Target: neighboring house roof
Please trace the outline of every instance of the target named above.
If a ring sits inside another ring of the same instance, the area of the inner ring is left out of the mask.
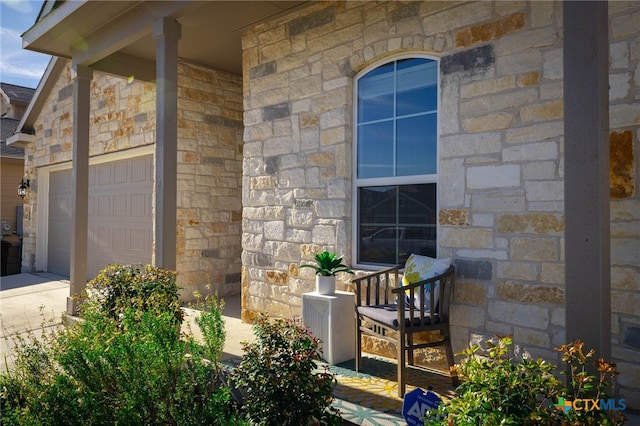
[[[68,61],[56,57],[52,57],[49,62],[43,76],[40,81],[30,102],[24,115],[20,121],[19,125],[15,132],[33,134],[34,132],[33,127],[35,122],[39,115],[46,100],[54,86],[61,72]]]
[[[27,105],[31,100],[35,92],[35,89],[6,83],[0,83],[0,88],[9,99],[11,104],[20,104]]]
[[[24,148],[20,147],[6,145],[6,139],[14,134],[20,120],[15,119],[2,117],[0,124],[0,157],[7,158],[15,158],[20,159],[24,158]]]

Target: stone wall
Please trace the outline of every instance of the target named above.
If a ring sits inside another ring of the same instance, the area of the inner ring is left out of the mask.
[[[638,179],[640,151],[640,5],[636,2],[610,2],[610,73],[609,77],[610,121],[611,132],[610,137],[611,254],[612,318],[612,355],[621,373],[618,379],[622,394],[632,403],[634,408],[640,408],[640,196],[638,189]]]
[[[179,63],[178,115],[178,158],[177,265],[179,284],[184,288],[183,299],[191,299],[194,289],[206,294],[215,289],[221,297],[240,293],[241,249],[241,209],[242,159],[242,80],[240,76],[208,69],[194,64]]]
[[[186,300],[193,298],[193,290],[207,291],[208,285],[222,296],[240,293],[240,248],[242,149],[242,95],[241,77],[180,62],[178,82],[178,184],[177,260],[178,284],[184,288],[182,296]],[[155,144],[155,84],[132,81],[95,72],[91,85],[90,154],[92,158],[117,153],[136,156],[135,149]],[[28,201],[25,205],[23,271],[36,270],[36,240],[38,233],[47,231],[38,229],[37,183],[52,166],[71,164],[73,87],[69,65],[59,77],[35,123],[36,142],[26,148],[26,157],[36,170],[36,178]]]
[[[243,316],[248,320],[260,310],[287,317],[300,314],[301,294],[313,289],[313,274],[298,267],[323,247],[351,257],[353,83],[357,73],[377,61],[412,52],[440,57],[439,230],[439,256],[452,256],[459,272],[453,312],[454,351],[495,333],[512,335],[521,350],[558,362],[554,347],[564,343],[564,240],[562,2],[325,2],[288,16],[259,25],[244,35],[245,148],[243,186]],[[622,372],[620,382],[629,401],[640,407],[640,396],[630,387],[640,382],[639,352],[640,242],[640,204],[637,192],[640,60],[640,4],[632,2],[610,3],[611,62],[612,230],[612,285],[614,357]]]

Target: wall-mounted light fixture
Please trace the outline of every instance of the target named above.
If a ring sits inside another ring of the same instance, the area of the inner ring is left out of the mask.
[[[22,179],[20,184],[19,184],[17,192],[19,196],[23,199],[24,199],[26,195],[27,197],[28,189],[30,186],[30,180],[27,174],[25,174]]]

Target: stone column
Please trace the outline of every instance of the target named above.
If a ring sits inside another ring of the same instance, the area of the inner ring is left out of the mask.
[[[596,356],[609,360],[611,355],[610,226],[609,211],[609,116],[608,75],[609,60],[608,49],[608,2],[564,1],[564,20],[564,71],[565,189],[566,341],[579,339],[585,342],[585,347],[596,349]]]
[[[154,223],[155,261],[155,266],[175,270],[176,266],[176,216],[177,182],[177,85],[178,41],[181,35],[181,25],[171,18],[165,17],[155,22],[153,26],[153,35],[156,40],[156,133],[155,156],[155,219]]]
[[[73,78],[73,131],[72,152],[72,183],[73,187],[72,200],[71,221],[72,225],[71,234],[70,279],[70,295],[67,301],[67,312],[74,314],[79,306],[77,297],[81,296],[86,286],[87,279],[88,237],[88,192],[89,170],[89,129],[90,107],[90,86],[93,75],[92,69],[81,65],[74,64],[72,68]]]

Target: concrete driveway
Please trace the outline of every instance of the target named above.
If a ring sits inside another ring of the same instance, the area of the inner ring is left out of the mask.
[[[24,336],[27,331],[31,330],[35,336],[40,336],[42,332],[62,324],[62,316],[66,309],[66,301],[69,294],[69,282],[66,278],[52,274],[44,273],[33,274],[27,273],[5,276],[0,278],[0,319],[1,323],[0,348],[0,371],[13,365],[11,353],[14,346],[16,336],[20,335]],[[242,346],[243,341],[254,341],[251,325],[240,321],[240,296],[225,298],[225,308],[224,315],[226,335],[223,360],[233,361],[239,361],[243,353]],[[189,309],[185,309],[187,322],[191,324],[191,329],[197,338],[199,328],[192,322],[199,312]],[[189,330],[185,323],[183,330]]]

